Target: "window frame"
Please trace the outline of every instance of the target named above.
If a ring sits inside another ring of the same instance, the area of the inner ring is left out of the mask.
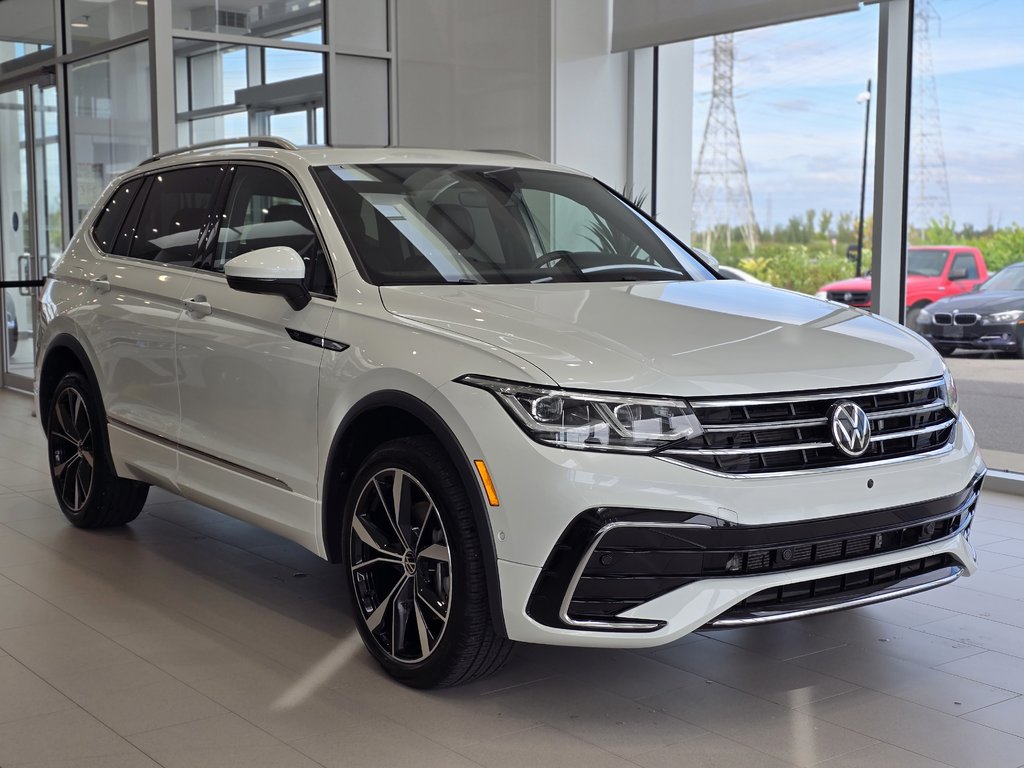
[[[93,232],[99,217],[96,217],[86,231],[90,245],[106,258],[124,260],[137,264],[157,265],[162,269],[172,269],[186,271],[197,271],[196,263],[202,259],[208,245],[209,223],[219,212],[219,201],[228,169],[224,168],[211,199],[208,220],[200,232],[197,242],[197,253],[191,265],[156,262],[151,259],[113,253],[104,250],[96,239]],[[151,178],[157,175],[179,170],[218,165],[223,166],[228,165],[222,160],[214,162],[199,162],[177,165],[170,165],[154,169],[142,167],[120,179],[113,194],[132,181],[141,179],[142,187],[139,192],[139,201],[136,222],[136,226],[146,206],[152,187]],[[131,211],[127,211],[118,228],[118,238],[123,231]],[[107,196],[99,207],[102,211],[112,198]]]
[[[169,165],[156,169],[141,167],[119,179],[111,192],[98,207],[99,212],[85,231],[90,246],[106,258],[126,260],[139,264],[158,264],[151,260],[111,253],[103,249],[95,238],[93,230],[111,199],[127,184],[136,180],[141,180],[139,211],[140,216],[146,204],[151,187],[150,178],[161,173],[198,167],[219,166],[224,168],[210,204],[212,226],[208,223],[200,234],[196,257],[190,266],[160,263],[159,268],[198,272],[226,279],[223,273],[201,266],[213,252],[215,231],[226,212],[227,201],[237,168],[241,166],[251,166],[264,167],[282,174],[293,185],[301,202],[309,215],[313,230],[330,272],[333,295],[310,291],[313,297],[337,301],[338,277],[336,266],[326,243],[321,224],[313,213],[309,197],[296,176],[288,169],[276,163],[247,158],[235,160],[221,159]],[[119,238],[131,210],[122,215],[117,234]]]
[[[237,170],[241,166],[254,167],[262,167],[279,173],[289,181],[297,193],[297,197],[308,214],[313,227],[313,232],[328,268],[334,293],[328,294],[310,291],[311,296],[336,301],[338,289],[337,271],[327,247],[320,223],[314,213],[308,197],[295,175],[286,168],[275,163],[246,158],[226,164],[225,174],[215,201],[215,224],[206,234],[207,240],[201,252],[197,253],[197,258],[193,265],[195,270],[204,274],[217,275],[226,280],[224,274],[205,265],[213,255],[220,223],[228,212],[227,207]]]

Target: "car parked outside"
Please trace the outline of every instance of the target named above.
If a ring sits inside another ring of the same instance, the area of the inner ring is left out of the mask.
[[[513,153],[375,148],[297,148],[280,139],[260,138],[243,148],[197,147],[157,156],[117,178],[87,215],[48,279],[40,303],[37,397],[55,494],[66,519],[83,529],[126,524],[140,514],[151,484],[271,530],[340,565],[355,623],[370,653],[391,676],[416,687],[452,685],[489,673],[505,662],[514,641],[623,649],[662,646],[700,628],[750,626],[878,602],[947,584],[977,568],[968,537],[985,469],[950,373],[929,343],[901,326],[846,306],[717,276],[707,263],[625,199],[585,174]]]
[[[1024,359],[1024,262],[1018,262],[1005,268],[985,282],[979,285],[974,292],[940,300],[922,310],[917,319],[918,331],[944,355],[950,355],[958,349],[983,350],[1009,353]]]
[[[916,246],[907,249],[906,283],[905,291],[906,323],[908,327],[915,328],[919,311],[933,302],[948,296],[969,292],[988,277],[987,266],[981,251],[976,248],[963,246]],[[871,276],[862,276],[824,285],[815,296],[859,307],[869,308],[871,303]]]

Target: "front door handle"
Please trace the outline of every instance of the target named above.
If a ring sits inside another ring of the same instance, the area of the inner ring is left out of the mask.
[[[106,293],[110,291],[111,285],[106,274],[91,280],[90,284],[94,289],[100,293]]]
[[[209,303],[204,295],[198,295],[184,301],[185,310],[188,314],[197,319],[210,315],[213,311],[212,305]]]

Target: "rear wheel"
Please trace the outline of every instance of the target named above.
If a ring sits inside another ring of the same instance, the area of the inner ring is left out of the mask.
[[[85,377],[80,372],[69,372],[58,384],[53,394],[47,425],[47,451],[53,487],[62,512],[73,525],[84,528],[97,528],[122,525],[136,518],[145,503],[149,488],[146,484],[118,477],[110,463],[106,434],[99,406]]]
[[[513,645],[495,632],[490,616],[482,554],[468,496],[453,465],[433,439],[418,437],[394,440],[373,451],[352,483],[344,515],[349,586],[359,630],[368,649],[389,674],[408,685],[421,688],[451,686],[487,675],[503,665]]]

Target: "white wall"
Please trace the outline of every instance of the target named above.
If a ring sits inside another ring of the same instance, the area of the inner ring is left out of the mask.
[[[548,159],[552,156],[552,33],[552,11],[547,0],[396,0],[397,145],[410,146],[520,150]]]
[[[554,0],[554,146],[553,159],[557,163],[587,171],[618,190],[622,190],[627,183],[628,99],[628,53],[610,53],[612,0]]]

